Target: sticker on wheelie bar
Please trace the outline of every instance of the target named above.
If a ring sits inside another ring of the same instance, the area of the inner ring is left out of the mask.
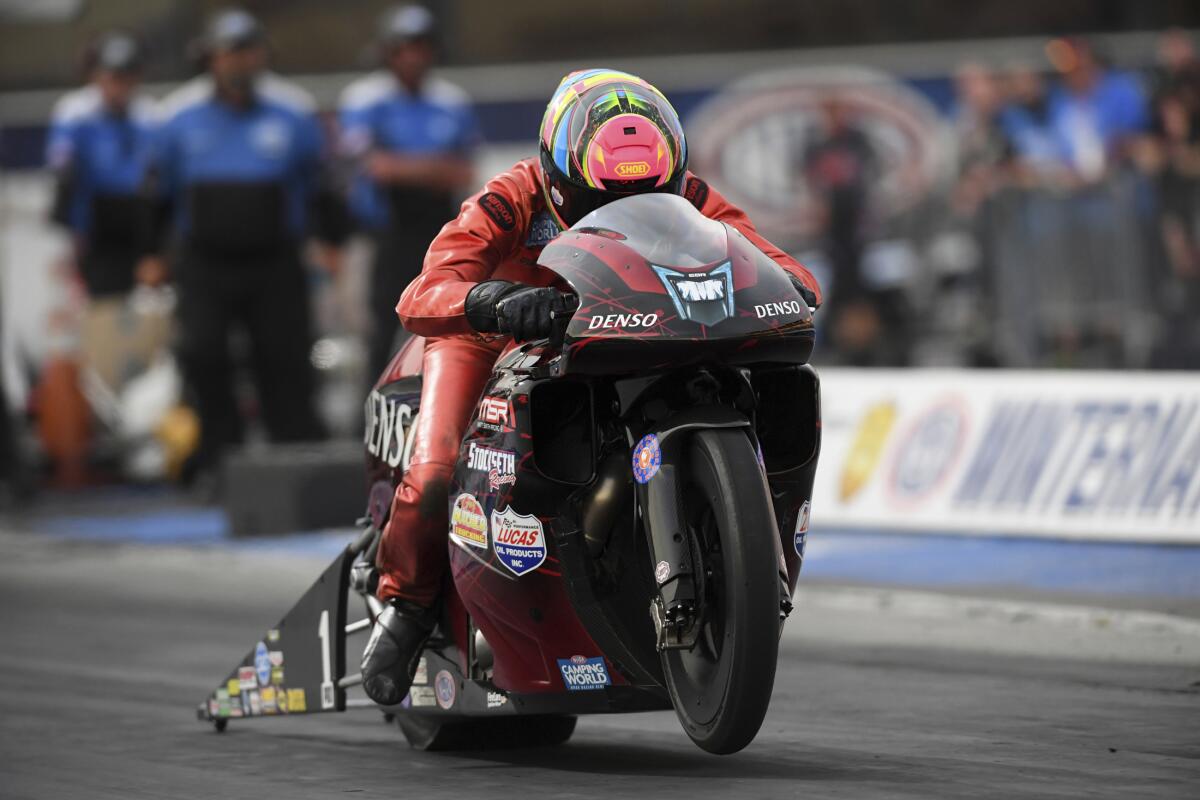
[[[632,466],[635,479],[638,483],[645,484],[658,472],[661,465],[661,450],[656,434],[647,434],[638,442],[633,451]]]

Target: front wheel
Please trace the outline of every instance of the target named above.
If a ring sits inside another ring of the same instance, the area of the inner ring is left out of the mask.
[[[691,739],[704,750],[717,754],[735,753],[750,744],[761,726],[772,692],[778,654],[780,586],[777,527],[770,500],[755,453],[744,431],[712,428],[695,433],[686,451],[688,462],[680,465],[682,506],[694,553],[698,592],[703,599],[698,640],[692,650],[666,649],[661,657],[668,688],[680,723]]]

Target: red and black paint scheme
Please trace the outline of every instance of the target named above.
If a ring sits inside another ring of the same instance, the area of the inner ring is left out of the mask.
[[[560,275],[579,300],[554,339],[510,348],[498,361],[463,440],[449,495],[451,584],[446,587],[441,620],[404,707],[391,708],[412,743],[432,747],[456,721],[471,720],[477,732],[488,717],[536,716],[546,739],[569,737],[572,714],[676,708],[687,732],[703,748],[724,753],[745,746],[758,729],[774,673],[778,633],[746,645],[720,616],[735,612],[738,576],[713,584],[732,567],[721,550],[755,553],[763,628],[768,633],[787,616],[801,564],[808,506],[820,443],[819,382],[807,361],[813,346],[812,314],[783,271],[728,225],[706,219],[680,196],[649,194],[618,201],[594,212],[546,247],[538,263]],[[405,460],[411,423],[419,412],[421,339],[409,340],[368,400],[367,444],[371,494],[364,535],[343,554],[278,627],[286,664],[322,664],[316,625],[325,611],[338,632],[365,631],[378,608],[365,577]],[[686,684],[696,674],[709,675],[714,683],[756,680],[757,719],[734,730],[679,710],[684,699],[702,708],[713,699],[705,686]],[[357,677],[344,672],[345,635],[332,652],[333,709],[341,710]],[[741,464],[724,487],[689,466],[706,447],[718,449],[711,462]],[[754,648],[765,672],[755,677],[728,665],[731,652]],[[368,603],[367,619],[346,624],[346,599],[356,588]],[[716,520],[721,514],[750,521],[745,531],[725,531]],[[223,726],[219,700],[215,692],[200,714]],[[313,686],[307,685],[307,711],[322,710]],[[684,662],[707,647],[712,657],[698,667]]]

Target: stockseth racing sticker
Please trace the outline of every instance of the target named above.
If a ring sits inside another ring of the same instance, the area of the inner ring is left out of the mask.
[[[490,518],[492,533],[492,546],[497,557],[514,575],[521,576],[535,570],[545,562],[547,551],[542,522],[536,516],[519,514],[510,507],[503,511],[493,510]]]
[[[568,659],[556,659],[563,678],[564,684],[569,691],[578,691],[599,690],[612,684],[603,657],[586,658],[580,655],[575,655]]]
[[[468,468],[487,474],[489,490],[496,491],[503,485],[510,485],[516,482],[516,453],[512,451],[496,449],[471,442],[468,445]]]

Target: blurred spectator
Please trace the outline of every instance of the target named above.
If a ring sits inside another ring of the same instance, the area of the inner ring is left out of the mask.
[[[1200,197],[1200,64],[1189,36],[1181,31],[1169,31],[1160,39],[1158,68],[1154,74],[1156,89],[1153,113],[1154,150],[1149,167],[1156,175],[1160,213],[1159,224],[1167,265],[1158,290],[1164,330],[1153,363],[1160,367],[1194,367],[1200,363]]]
[[[92,410],[84,398],[87,388],[115,397],[140,370],[146,359],[132,358],[127,344],[134,340],[148,353],[166,352],[170,325],[165,314],[153,319],[131,312],[128,301],[134,285],[144,201],[140,193],[151,148],[153,114],[151,101],[138,93],[144,60],[141,45],[128,34],[113,31],[98,38],[86,51],[84,61],[90,82],[65,96],[55,105],[45,155],[57,182],[51,218],[71,232],[74,267],[86,291],[88,302],[82,322],[79,352],[63,352],[44,367],[37,392],[39,431],[45,447],[55,462],[57,479],[65,485],[84,482],[89,449],[95,429],[90,423]]]
[[[1046,50],[1048,58],[1061,77],[1061,85],[1050,95],[1049,106],[1050,125],[1063,150],[1064,159],[1080,179],[1090,182],[1102,179],[1114,161],[1124,155],[1124,146],[1146,129],[1149,117],[1146,97],[1136,78],[1129,74],[1109,69],[1102,65],[1091,45],[1080,39],[1056,39],[1048,44]]]
[[[1156,96],[1172,95],[1179,97],[1190,113],[1195,114],[1200,113],[1200,60],[1197,56],[1194,43],[1190,35],[1186,31],[1175,29],[1168,31],[1160,38],[1158,48],[1158,64],[1154,74]]]
[[[138,190],[143,181],[150,144],[152,113],[152,102],[138,94],[142,68],[142,52],[136,39],[116,31],[99,38],[84,57],[89,70],[89,84],[66,95],[56,104],[51,121],[45,158],[57,181],[52,218],[72,232],[75,246],[76,265],[91,298],[123,295],[133,287],[137,252],[141,197]]]
[[[964,172],[977,164],[988,166],[996,164],[1006,156],[1008,146],[998,120],[1003,99],[998,81],[991,70],[981,64],[970,62],[959,67],[955,75],[956,105],[953,122],[960,161]]]
[[[905,359],[903,330],[904,324],[895,293],[874,288],[863,271],[864,255],[870,237],[872,189],[880,175],[878,157],[868,137],[852,118],[849,109],[833,92],[822,100],[822,129],[811,137],[803,155],[803,169],[809,188],[815,195],[820,211],[823,245],[833,267],[833,286],[824,315],[831,342],[839,360],[854,365],[882,365],[902,363]]]
[[[1039,180],[1052,180],[1061,176],[1065,168],[1063,150],[1051,126],[1048,90],[1043,75],[1029,65],[1020,64],[1011,66],[1004,77],[1004,96],[1006,101],[999,114],[1000,128],[1005,138],[1005,149],[1013,168],[1013,176],[1025,186]]]
[[[405,5],[388,12],[381,21],[377,42],[384,68],[355,81],[345,89],[340,100],[341,154],[356,165],[350,202],[360,225],[371,233],[376,248],[369,292],[372,326],[369,344],[368,378],[372,383],[390,360],[400,326],[394,308],[405,286],[420,273],[428,245],[444,224],[456,215],[456,195],[467,189],[473,178],[472,156],[478,139],[477,124],[467,96],[459,87],[428,75],[435,58],[436,31],[432,14],[422,6]]]
[[[952,206],[960,214],[970,217],[993,188],[994,170],[1008,155],[1010,148],[1000,124],[999,116],[1002,100],[997,80],[990,70],[983,65],[971,62],[959,67],[955,75],[956,103],[953,121],[958,163],[957,177],[952,194]]]
[[[311,332],[309,299],[299,247],[313,222],[318,240],[339,244],[347,232],[323,178],[324,138],[309,95],[265,70],[267,51],[265,34],[256,18],[236,8],[214,16],[201,43],[208,71],[164,99],[155,153],[155,195],[162,204],[149,233],[153,252],[142,265],[147,273],[164,273],[162,258],[168,232],[175,231],[180,243],[173,267],[179,293],[180,360],[201,417],[201,444],[196,466],[210,468],[223,446],[241,441],[244,428],[234,394],[230,333],[239,329],[248,334],[251,366],[267,432],[275,442],[321,438],[324,429],[314,410],[314,373],[310,362]],[[326,258],[327,266],[336,268],[336,259]]]

